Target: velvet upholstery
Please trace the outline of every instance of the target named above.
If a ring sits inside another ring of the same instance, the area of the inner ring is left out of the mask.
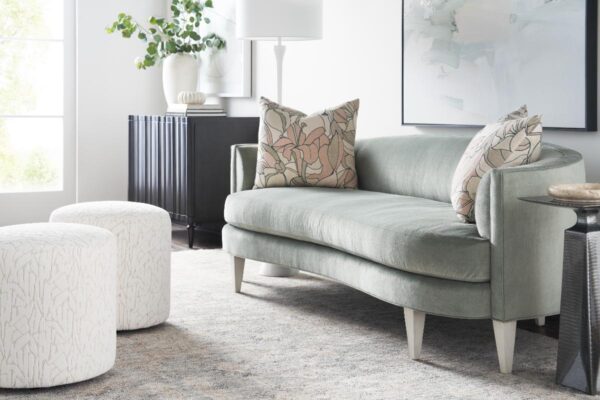
[[[477,225],[463,224],[464,234],[475,242],[489,245],[489,268],[489,301],[482,301],[482,291],[476,295],[471,291],[473,287],[482,288],[488,283],[475,281],[484,277],[464,274],[474,269],[459,269],[445,261],[434,267],[433,261],[445,260],[445,255],[452,254],[445,245],[436,246],[436,229],[426,221],[435,216],[441,225],[454,226],[442,210],[446,205],[450,214],[450,189],[454,170],[470,140],[466,137],[415,135],[372,139],[356,142],[356,162],[360,190],[354,196],[371,200],[365,207],[368,217],[344,221],[346,233],[334,225],[340,222],[334,218],[321,221],[314,210],[334,204],[333,198],[312,208],[311,218],[315,232],[307,232],[311,225],[304,222],[297,224],[292,220],[297,213],[292,206],[287,215],[280,205],[268,208],[278,216],[276,220],[257,210],[259,205],[268,203],[271,192],[263,189],[247,195],[234,195],[230,199],[243,199],[246,204],[227,217],[241,221],[240,210],[247,209],[242,219],[253,223],[238,227],[226,226],[223,237],[224,248],[237,256],[287,265],[333,278],[397,305],[410,307],[427,313],[469,318],[491,318],[503,321],[528,318],[559,313],[562,272],[563,231],[576,221],[572,212],[525,203],[517,198],[529,195],[544,195],[549,184],[586,181],[581,154],[561,147],[544,144],[540,161],[524,166],[493,170],[484,176],[479,186],[476,201]],[[234,146],[233,152],[237,158],[232,178],[232,190],[241,191],[251,189],[255,171],[255,146]],[[400,235],[389,239],[383,234],[365,244],[351,241],[364,226],[361,222],[369,221],[378,229],[397,223],[398,232],[406,232],[411,240],[421,238],[422,244],[412,247],[396,239],[408,237]],[[273,221],[273,226],[258,232],[251,232],[252,224]],[[420,217],[401,212],[401,204],[409,204]],[[339,204],[344,203],[352,197],[339,190]],[[361,265],[347,275],[344,269],[349,264]],[[421,257],[415,252],[400,255],[402,249],[419,249]],[[393,289],[381,279],[384,274],[398,289]],[[397,260],[404,270],[389,266],[391,260]],[[427,286],[433,279],[442,286]],[[485,308],[485,312],[473,311],[474,306]],[[279,237],[289,227],[287,237]],[[282,253],[296,249],[288,257]],[[463,281],[457,281],[459,271],[463,276]],[[425,234],[418,227],[428,230],[431,235]],[[365,191],[378,192],[368,196]],[[385,218],[386,206],[390,216]],[[405,294],[391,293],[405,290]],[[477,273],[487,270],[483,266]]]
[[[436,278],[413,274],[391,268],[327,247],[305,242],[249,231],[226,225],[222,233],[224,250],[233,255],[254,260],[288,266],[330,278],[362,291],[382,300],[398,306],[407,307],[442,316],[477,319],[490,317],[490,283],[469,283]]]
[[[521,201],[519,197],[545,194],[549,185],[561,183],[578,183],[585,182],[585,171],[581,155],[573,151],[554,146],[551,150],[547,148],[539,162],[519,167],[494,170],[490,174],[490,238],[492,245],[492,314],[495,319],[508,320],[555,314],[559,313],[562,276],[564,230],[574,224],[576,220],[575,214],[570,210],[541,206]]]
[[[231,193],[252,189],[254,184],[257,161],[257,156],[258,146],[255,144],[239,144],[231,147]]]
[[[583,181],[585,176],[583,161],[581,155],[574,151],[550,144],[544,144],[542,151],[541,156],[539,161],[532,164],[523,166],[497,169],[497,171],[492,170],[485,174],[479,185],[476,198],[476,218],[478,231],[483,238],[491,238],[491,220],[492,216],[491,207],[491,183],[493,174],[504,173],[499,171],[516,171],[529,172],[529,177],[533,171],[541,172],[547,170],[545,181],[535,182],[523,182],[529,189],[527,191],[528,195],[542,195],[546,193],[548,186],[555,183],[572,182],[576,182]],[[579,181],[575,178],[580,177]],[[571,215],[571,212],[565,213]]]
[[[229,195],[225,207],[225,220],[231,225],[248,230],[325,245],[394,268],[418,274],[468,282],[487,282],[490,276],[490,241],[480,237],[475,225],[460,222],[450,204],[426,199],[359,190],[344,190],[325,188],[271,188],[267,189],[245,191]]]
[[[360,189],[388,193],[419,197],[450,203],[451,184],[455,169],[471,139],[467,137],[416,135],[404,136],[384,137],[360,141],[356,142],[356,162]]]

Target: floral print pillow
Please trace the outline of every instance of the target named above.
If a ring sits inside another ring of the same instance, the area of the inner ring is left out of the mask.
[[[359,100],[354,100],[334,108],[310,115],[280,105],[265,98],[260,98],[261,116],[257,168],[254,188],[301,186],[311,186],[352,189],[357,188],[354,147]]]
[[[541,150],[542,125],[540,116],[527,117],[527,110],[524,106],[496,122],[488,125],[475,135],[463,155],[453,177],[451,198],[453,207],[461,221],[475,223],[475,200],[478,186],[484,174],[495,168],[523,165],[536,161],[540,158]]]

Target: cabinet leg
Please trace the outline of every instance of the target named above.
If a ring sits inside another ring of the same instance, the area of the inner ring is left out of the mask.
[[[192,249],[194,245],[195,225],[193,222],[191,222],[187,225],[188,241],[188,245],[190,249]]]

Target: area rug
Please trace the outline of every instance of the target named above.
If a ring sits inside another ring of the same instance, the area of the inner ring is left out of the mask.
[[[173,252],[172,285],[172,311],[168,322],[158,327],[118,335],[117,363],[110,372],[98,378],[74,385],[50,389],[19,391],[0,391],[0,398],[37,399],[54,398],[69,399],[360,399],[564,399],[589,397],[553,384],[557,341],[541,335],[518,330],[514,374],[504,376],[498,372],[491,322],[452,319],[427,316],[421,361],[411,361],[408,357],[402,309],[388,304],[337,283],[305,274],[292,278],[271,278],[258,275],[258,263],[248,261],[241,294],[234,294],[231,268],[226,254],[220,250]]]

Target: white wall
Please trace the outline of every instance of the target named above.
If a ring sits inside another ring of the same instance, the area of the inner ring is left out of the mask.
[[[320,41],[288,43],[284,72],[284,103],[306,111],[313,111],[359,97],[361,101],[358,131],[358,138],[415,133],[474,135],[475,129],[424,129],[401,126],[401,55],[402,9],[400,0],[324,0],[324,39]],[[108,0],[100,2],[78,0],[78,62],[78,201],[114,199],[127,199],[127,118],[129,114],[162,114],[166,108],[162,94],[160,66],[146,71],[136,71],[132,60],[143,53],[143,45],[134,39],[126,40],[116,35],[107,35],[103,30],[122,10],[143,19],[151,15],[164,15],[169,0]],[[256,99],[261,95],[275,97],[275,63],[271,43],[257,43],[254,47],[253,99],[231,99],[227,104],[230,116],[257,116]],[[576,149],[585,155],[589,181],[600,181],[600,138],[598,133],[562,132],[545,132],[545,140]]]
[[[133,59],[144,54],[144,45],[136,39],[122,39],[119,34],[107,35],[104,28],[114,20],[119,12],[126,12],[145,22],[150,15],[163,16],[167,10],[165,0],[107,0],[99,1],[77,0],[77,95],[78,201],[127,199],[128,143],[128,127],[127,118],[129,114],[163,114],[166,108],[163,95],[159,68],[142,71],[136,70]]]
[[[357,97],[361,99],[357,138],[425,132],[436,134],[457,134],[474,135],[475,129],[421,129],[401,126],[401,77],[402,59],[401,55],[402,5],[400,0],[324,0],[324,37],[323,41],[289,43],[284,66],[284,104],[309,112],[340,103]],[[230,116],[257,116],[256,98],[261,95],[275,97],[275,63],[271,43],[259,43],[255,46],[254,85],[254,99],[233,99],[228,102]],[[583,153],[587,165],[588,181],[600,181],[600,138],[599,133],[560,132],[546,132],[544,140],[572,148]]]

